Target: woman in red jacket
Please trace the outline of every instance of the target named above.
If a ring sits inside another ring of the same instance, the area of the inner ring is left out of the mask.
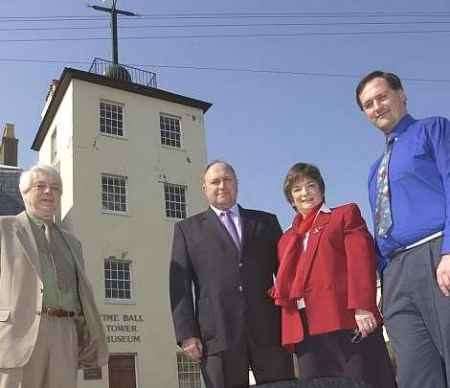
[[[279,269],[272,295],[282,310],[282,345],[297,353],[301,378],[311,378],[329,376],[344,376],[363,381],[375,388],[395,388],[395,380],[381,329],[382,320],[376,304],[376,267],[373,241],[356,204],[349,204],[330,209],[324,203],[325,184],[318,168],[307,163],[297,163],[289,170],[284,183],[284,192],[288,201],[297,212],[291,227],[283,234],[278,245]]]

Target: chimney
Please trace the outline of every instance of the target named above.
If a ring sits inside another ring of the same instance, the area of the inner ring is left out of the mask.
[[[2,140],[0,146],[0,163],[11,166],[18,167],[18,139],[15,137],[14,124],[6,123],[3,132]]]
[[[55,79],[53,79],[49,86],[49,88],[46,96],[44,105],[43,109],[41,113],[41,118],[43,118],[44,117],[47,110],[53,97],[59,83],[59,80]]]

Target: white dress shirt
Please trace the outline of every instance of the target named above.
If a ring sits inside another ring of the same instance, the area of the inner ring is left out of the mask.
[[[222,218],[221,214],[225,211],[229,211],[230,213],[231,218],[236,228],[238,235],[240,241],[242,242],[242,229],[241,225],[239,208],[237,204],[236,204],[231,207],[232,208],[222,210],[217,208],[212,205],[210,205],[211,209],[214,211],[222,222]]]

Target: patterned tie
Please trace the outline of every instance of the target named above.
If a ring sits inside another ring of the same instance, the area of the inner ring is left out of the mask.
[[[389,178],[389,163],[395,138],[394,136],[386,138],[386,145],[384,154],[379,166],[377,176],[377,192],[375,212],[375,218],[376,232],[379,237],[385,237],[389,231],[392,225],[392,219],[390,199]]]
[[[51,234],[50,229],[46,224],[42,224],[42,229],[44,232],[48,246],[50,247],[51,239]]]
[[[237,229],[235,224],[232,218],[232,213],[229,209],[220,213],[222,221],[232,239],[239,250],[241,249],[241,246],[239,237]]]
[[[49,261],[52,268],[55,273],[57,284],[59,289],[62,290],[64,289],[64,284],[60,269],[55,260],[52,249],[52,227],[48,225],[44,224],[42,224],[42,229],[44,232],[47,244],[48,258]]]

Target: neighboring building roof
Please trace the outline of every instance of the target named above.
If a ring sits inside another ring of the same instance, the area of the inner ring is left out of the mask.
[[[70,83],[74,79],[81,80],[130,92],[146,96],[197,108],[205,112],[213,105],[207,102],[180,95],[156,88],[149,87],[130,82],[112,79],[108,77],[88,72],[66,67],[61,76],[57,87],[39,128],[31,147],[34,150],[39,151],[51,123]]]
[[[9,194],[4,192],[0,192],[0,216],[9,215],[15,215],[19,213],[24,210],[24,204],[15,197]]]
[[[20,213],[24,208],[23,201],[18,189],[20,177],[22,170],[21,168],[14,166],[0,164],[0,215],[14,215]]]
[[[8,165],[0,164],[0,170],[16,170],[21,172],[22,170],[22,168],[16,166],[12,166]]]

